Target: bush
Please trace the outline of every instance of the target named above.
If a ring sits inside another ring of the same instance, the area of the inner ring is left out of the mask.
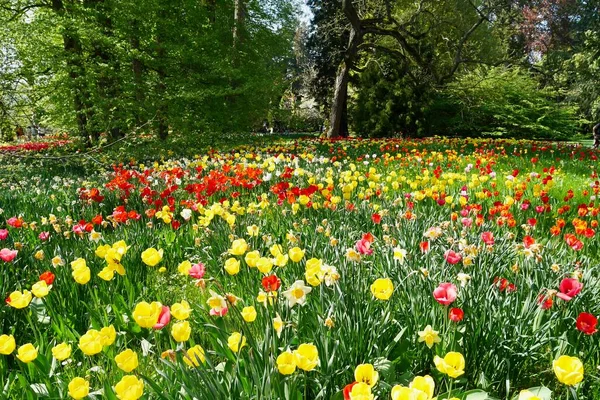
[[[550,89],[540,89],[535,79],[521,69],[514,67],[496,67],[488,69],[480,68],[460,77],[441,92],[428,110],[428,119],[432,132],[464,136],[513,137],[535,139],[570,139],[579,131],[580,123],[576,108],[562,104],[559,99],[559,93]]]

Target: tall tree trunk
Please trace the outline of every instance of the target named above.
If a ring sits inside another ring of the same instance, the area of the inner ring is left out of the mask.
[[[86,144],[90,146],[91,142],[88,131],[88,114],[85,102],[86,96],[85,85],[82,81],[84,78],[84,72],[81,43],[77,34],[72,26],[65,26],[62,34],[63,46],[66,56],[66,62],[70,80],[72,87],[73,103],[79,135]],[[52,0],[52,9],[57,15],[62,17],[67,12],[62,1],[63,0]]]
[[[141,58],[139,56],[140,52],[139,27],[139,21],[135,19],[131,22],[132,28],[132,35],[130,39],[130,43],[134,53],[132,60],[132,66],[134,89],[134,116],[136,125],[141,125],[143,118],[143,106],[145,99],[145,95],[143,85],[143,66]]]
[[[362,35],[353,27],[350,34],[349,43],[344,59],[338,68],[330,114],[330,125],[327,134],[327,138],[345,137],[349,136],[347,116],[347,96],[349,79],[351,70],[358,52],[358,47],[362,41]]]
[[[347,93],[350,69],[350,68],[346,62],[342,62],[338,69],[335,85],[333,100],[331,106],[329,131],[327,133],[327,138],[333,138],[341,136],[344,125],[344,106],[347,105]],[[347,121],[345,124],[347,131]]]
[[[166,41],[166,35],[165,28],[163,24],[167,17],[166,12],[167,4],[162,4],[158,14],[159,18],[159,24],[157,31],[156,44],[157,48],[156,52],[157,66],[156,70],[158,75],[157,92],[158,100],[158,104],[156,116],[158,124],[158,135],[161,140],[166,140],[168,133],[168,105],[166,97],[166,91],[167,87],[166,83],[167,73],[165,39]]]
[[[234,0],[234,15],[233,38],[233,47],[237,49],[238,45],[242,40],[242,33],[244,25],[246,10],[245,0]]]

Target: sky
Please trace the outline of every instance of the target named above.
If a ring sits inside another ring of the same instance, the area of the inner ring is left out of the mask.
[[[308,23],[306,24],[310,23],[310,20],[312,16],[312,14],[309,8],[306,4],[306,0],[302,0],[301,5],[302,14],[301,17],[301,21]]]

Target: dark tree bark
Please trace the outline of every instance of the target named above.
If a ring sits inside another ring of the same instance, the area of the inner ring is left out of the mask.
[[[233,37],[233,47],[237,48],[242,40],[244,26],[246,13],[246,7],[245,0],[235,0],[234,5],[234,14]]]
[[[328,138],[344,137],[348,136],[347,105],[347,95],[350,72],[354,66],[359,47],[363,40],[363,36],[361,24],[357,14],[351,3],[351,0],[343,0],[342,5],[344,12],[352,24],[348,46],[344,56],[344,59],[338,68],[330,114],[330,125],[327,134]]]
[[[135,53],[132,59],[132,64],[131,66],[133,75],[134,91],[134,101],[135,107],[134,111],[135,121],[138,126],[141,125],[143,118],[143,112],[142,112],[145,100],[145,95],[143,85],[143,66],[142,61],[139,56],[140,49],[139,30],[139,21],[135,18],[132,22],[132,36],[130,40],[131,46]]]
[[[73,102],[79,134],[84,142],[88,145],[92,144],[88,129],[88,116],[91,111],[86,108],[86,100],[89,96],[82,81],[85,79],[85,72],[82,57],[82,50],[81,43],[77,34],[72,27],[68,26],[63,31],[62,37],[63,39],[63,47],[66,54],[66,60],[70,81],[72,86]],[[58,16],[64,16],[66,12],[65,6],[62,0],[52,0],[52,9]]]
[[[158,99],[157,111],[156,115],[158,126],[157,125],[158,135],[161,140],[166,140],[168,133],[168,105],[166,97],[167,85],[166,80],[167,76],[166,53],[165,43],[166,35],[166,27],[163,25],[166,20],[166,8],[168,5],[164,3],[160,5],[159,16],[159,25],[157,29],[156,44],[156,53],[157,67],[156,69],[158,77],[157,89]]]

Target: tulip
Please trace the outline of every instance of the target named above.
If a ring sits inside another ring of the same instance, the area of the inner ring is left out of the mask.
[[[455,285],[451,283],[442,283],[434,290],[433,295],[437,302],[443,305],[449,305],[456,300],[457,296],[457,289]]]

